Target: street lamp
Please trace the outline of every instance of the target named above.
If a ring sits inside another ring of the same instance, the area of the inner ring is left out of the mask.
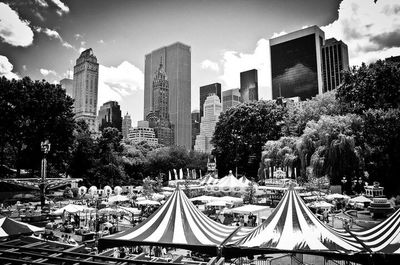
[[[51,145],[48,139],[43,142],[41,142],[41,150],[43,153],[43,157],[41,163],[41,176],[40,189],[41,205],[42,213],[44,208],[45,202],[45,190],[46,186],[45,184],[47,172],[46,170],[47,166],[47,154],[49,153]]]
[[[345,178],[344,176],[341,180],[341,181],[343,185],[343,189],[342,194],[344,192],[345,186],[347,182],[346,176]]]

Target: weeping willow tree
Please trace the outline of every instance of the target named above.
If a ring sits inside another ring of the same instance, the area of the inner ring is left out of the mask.
[[[312,139],[309,135],[304,135],[298,139],[296,146],[296,149],[298,153],[298,156],[300,164],[300,178],[303,182],[307,181],[308,177],[307,174],[307,167],[311,165],[310,164],[311,158],[315,151],[315,144]]]
[[[361,146],[356,142],[357,134],[361,129],[362,124],[359,117],[355,115],[349,114],[345,116],[322,116],[318,122],[310,122],[307,126],[298,147],[303,167],[309,165],[311,169],[311,177],[316,178],[327,176],[333,185],[341,184],[341,179],[345,178],[349,180],[362,176],[363,168],[363,162]],[[310,159],[308,162],[307,159],[310,154]]]

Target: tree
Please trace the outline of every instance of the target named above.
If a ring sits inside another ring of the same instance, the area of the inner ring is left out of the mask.
[[[400,65],[379,60],[375,63],[373,63],[368,66],[363,64],[358,68],[354,67],[349,71],[345,72],[342,85],[337,90],[336,96],[346,112],[360,114],[369,109],[380,109],[398,108],[400,103]]]
[[[310,100],[304,101],[301,105],[295,104],[288,106],[288,110],[285,119],[285,125],[283,129],[284,134],[288,136],[298,136],[302,135],[307,123],[312,120],[317,121],[323,115],[340,115],[340,109],[338,100],[336,99],[336,95],[334,91],[330,91],[321,95],[318,95]]]
[[[219,173],[226,174],[237,166],[239,172],[245,173],[253,177],[257,176],[258,163],[261,159],[261,154],[262,148],[267,140],[276,140],[282,135],[281,130],[283,123],[283,119],[286,113],[286,109],[272,101],[257,101],[234,106],[221,114],[217,123],[212,142],[215,148],[212,153],[217,157],[217,165]]]
[[[18,175],[20,168],[26,168],[31,169],[32,176],[39,171],[42,156],[40,143],[46,139],[50,141],[51,145],[51,150],[47,158],[49,165],[57,171],[64,173],[67,168],[67,162],[69,158],[69,150],[73,143],[73,133],[75,126],[75,122],[73,118],[73,101],[59,85],[54,85],[50,84],[44,80],[40,81],[33,81],[27,77],[20,80],[14,80],[10,81],[3,77],[0,80],[0,109],[2,112],[0,119],[0,151],[2,152],[0,156],[4,162],[4,157],[12,157],[13,161],[7,161],[11,167],[17,168]],[[6,150],[12,152],[5,154]]]
[[[400,180],[398,177],[400,170],[400,108],[384,110],[380,109],[376,110],[369,110],[365,112],[365,119],[364,136],[368,151],[366,154],[365,162],[366,168],[372,181],[379,181],[385,188],[385,192],[388,195],[400,194]]]

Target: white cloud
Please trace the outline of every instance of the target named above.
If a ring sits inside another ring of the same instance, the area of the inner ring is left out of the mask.
[[[0,3],[0,38],[5,42],[14,46],[20,46],[25,47],[31,45],[33,41],[34,34],[29,26],[29,21],[21,20],[16,12],[10,8],[7,4]]]
[[[270,64],[269,45],[269,41],[265,39],[260,39],[257,43],[257,45],[253,53],[245,54],[247,53],[240,53],[233,51],[228,51],[224,52],[222,61],[223,67],[223,74],[219,77],[225,85],[226,89],[239,88],[240,86],[240,72],[241,72],[253,69],[258,69],[259,94],[259,98],[267,99],[271,99],[270,76]]]
[[[135,91],[144,89],[144,74],[140,69],[128,62],[124,60],[119,66],[115,67],[108,67],[100,64],[99,75],[99,92],[98,90],[99,97],[98,106],[100,106],[107,101],[112,100],[121,101],[125,97],[131,95]]]
[[[58,0],[51,0],[59,9],[58,11],[57,9],[57,14],[61,15],[60,16],[64,14],[64,13],[68,13],[70,11],[68,6],[65,5],[62,1]]]
[[[81,53],[87,49],[84,47],[80,47],[78,51],[80,53]]]
[[[217,72],[219,71],[219,67],[218,63],[214,62],[210,60],[207,59],[201,62],[201,68],[204,69],[209,69],[213,71]]]
[[[339,10],[338,19],[332,23],[322,28],[325,32],[326,39],[333,37],[344,42],[348,45],[350,65],[359,65],[363,62],[369,63],[378,59],[382,59],[392,56],[400,55],[400,4],[398,0],[393,0],[377,1],[376,5],[373,1],[358,0],[345,0],[340,5]]]
[[[80,34],[78,33],[77,32],[74,36],[77,41],[79,39],[82,38],[84,37]]]
[[[288,33],[286,31],[282,31],[278,33],[274,32],[271,38],[275,38],[286,34]]]
[[[20,77],[16,74],[12,72],[13,68],[13,66],[9,61],[7,57],[0,55],[0,76],[3,76],[7,78],[8,79],[19,79]]]
[[[67,70],[63,75],[64,78],[68,78],[72,79],[73,77],[73,71],[71,70]]]
[[[98,43],[103,44],[105,43],[104,40],[102,40],[102,39],[98,41]]]
[[[41,68],[40,71],[40,72],[43,76],[47,76],[51,74],[53,75],[57,75],[57,74],[54,70],[50,70]]]
[[[75,49],[72,45],[64,40],[63,39],[60,35],[56,30],[48,29],[50,28],[35,27],[35,31],[39,33],[43,33],[48,36],[52,39],[56,39],[60,41],[62,44],[62,46],[73,49]]]
[[[39,6],[44,7],[48,7],[48,3],[44,0],[35,0],[35,1]]]

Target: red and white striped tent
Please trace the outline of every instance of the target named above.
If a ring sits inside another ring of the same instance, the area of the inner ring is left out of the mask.
[[[364,252],[367,251],[358,240],[349,232],[343,229],[335,229],[324,224],[310,211],[303,201],[291,187],[286,193],[279,204],[274,211],[265,221],[252,231],[239,240],[234,243],[230,242],[225,244],[224,249],[225,256],[242,256],[248,254],[265,253],[300,252],[307,253],[312,252],[320,254],[323,252],[342,254],[348,254]]]
[[[216,255],[220,246],[227,240],[234,242],[245,235],[249,230],[232,226],[227,226],[212,220],[201,212],[187,197],[182,190],[178,186],[167,202],[147,219],[131,229],[99,239],[99,247],[102,249],[119,246],[140,245],[146,245],[155,246],[159,245],[166,246],[170,246],[179,248],[197,250],[195,251]]]

